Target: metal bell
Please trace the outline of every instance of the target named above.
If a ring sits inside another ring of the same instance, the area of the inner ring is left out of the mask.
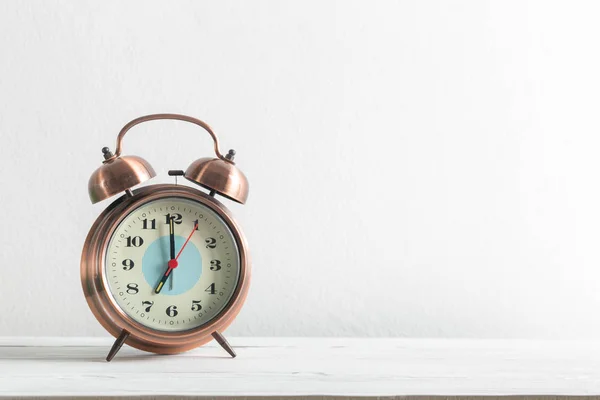
[[[106,199],[131,188],[156,176],[156,173],[150,164],[142,158],[137,156],[114,156],[107,147],[102,149],[105,159],[103,165],[98,168],[91,176],[88,183],[88,190],[90,199],[93,204]]]
[[[233,161],[235,151],[231,150],[223,159],[219,158],[201,158],[193,162],[184,173],[184,177],[190,181],[215,192],[225,197],[242,204],[246,202],[249,190],[249,185],[246,177]]]

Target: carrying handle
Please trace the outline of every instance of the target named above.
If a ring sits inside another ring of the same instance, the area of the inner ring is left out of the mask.
[[[108,161],[121,155],[122,147],[122,141],[126,133],[133,127],[144,122],[155,120],[179,120],[195,124],[201,127],[209,133],[213,140],[214,144],[214,149],[216,156],[220,159],[230,163],[234,163],[230,159],[222,155],[219,149],[219,144],[217,136],[209,125],[203,121],[193,117],[180,114],[160,113],[162,114],[152,114],[143,116],[135,119],[126,124],[121,130],[118,135],[116,149],[114,155],[105,161]]]

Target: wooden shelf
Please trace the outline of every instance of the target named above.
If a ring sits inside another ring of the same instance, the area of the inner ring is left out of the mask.
[[[600,395],[600,342],[571,342],[508,340],[325,339],[307,338],[230,338],[230,343],[237,349],[238,357],[232,360],[215,342],[194,351],[175,356],[159,356],[141,352],[125,346],[110,364],[103,360],[113,340],[107,338],[0,338],[0,397],[19,398],[53,396],[76,396],[133,398],[161,396],[165,399],[184,396],[233,398],[251,396],[273,398],[315,396],[338,396],[342,398],[420,395],[425,396],[449,396],[516,395],[533,398],[544,395],[587,396]]]

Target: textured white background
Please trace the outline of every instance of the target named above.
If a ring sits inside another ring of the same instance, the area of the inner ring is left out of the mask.
[[[224,148],[236,148],[238,164],[251,180],[248,205],[231,207],[245,229],[254,254],[254,279],[248,303],[228,333],[238,335],[478,337],[588,337],[600,335],[600,255],[599,114],[600,106],[599,6],[595,2],[455,1],[216,1],[0,1],[0,222],[0,335],[106,335],[87,308],[79,282],[79,256],[88,228],[109,201],[92,206],[87,197],[87,178],[101,162],[101,146],[113,146],[120,127],[132,118],[152,112],[180,112],[206,119],[220,135]],[[155,182],[167,181],[166,170],[185,167],[194,159],[212,154],[210,140],[196,128],[179,122],[155,122],[136,128],[125,138],[125,152],[146,157],[160,174]]]

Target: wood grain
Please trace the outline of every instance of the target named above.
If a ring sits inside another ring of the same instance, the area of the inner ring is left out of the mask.
[[[75,397],[80,398],[226,398],[260,397],[301,399],[328,396],[335,398],[397,398],[407,396],[475,399],[479,396],[520,396],[524,398],[551,398],[555,396],[600,396],[600,342],[584,342],[471,340],[351,339],[277,338],[234,338],[230,340],[239,356],[233,360],[214,342],[202,348],[176,356],[160,356],[144,353],[125,346],[111,363],[105,363],[104,358],[112,342],[104,338],[0,338],[0,397],[17,398]]]

